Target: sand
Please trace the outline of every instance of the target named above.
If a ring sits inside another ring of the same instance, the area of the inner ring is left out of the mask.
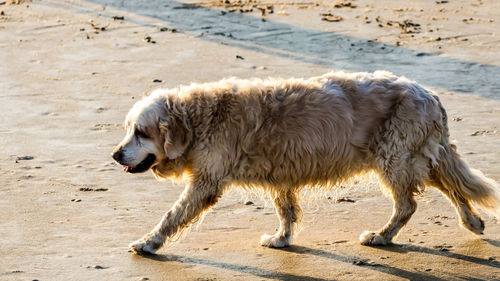
[[[382,69],[405,75],[435,90],[448,110],[452,138],[467,162],[495,180],[500,182],[500,36],[498,32],[500,5],[499,1],[416,1],[411,5],[403,1],[357,1],[338,3],[337,9],[331,1],[261,1],[256,6],[225,4],[219,2],[129,1],[26,1],[16,6],[0,1],[0,245],[0,280],[403,280],[500,280],[500,221],[484,213],[486,224],[485,235],[478,237],[459,227],[454,209],[438,191],[430,189],[418,197],[419,209],[391,247],[363,247],[357,239],[362,230],[380,228],[391,214],[391,200],[380,192],[375,177],[363,177],[336,191],[306,195],[304,226],[291,247],[281,250],[264,248],[258,245],[260,234],[274,232],[278,224],[272,205],[260,194],[235,190],[227,193],[216,207],[178,241],[163,248],[156,256],[141,257],[128,252],[127,245],[150,230],[169,208],[183,189],[183,185],[156,181],[151,174],[129,175],[113,162],[109,154],[124,134],[121,124],[129,107],[147,91],[160,87],[216,80],[226,77],[306,77],[334,70],[356,71]]]

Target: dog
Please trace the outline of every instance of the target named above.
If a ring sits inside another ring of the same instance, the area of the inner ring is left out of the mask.
[[[382,71],[372,73],[354,73],[334,72],[308,79],[257,79],[245,80],[230,78],[216,82],[156,90],[135,104],[126,117],[125,126],[127,132],[122,142],[113,150],[112,157],[130,173],[141,173],[150,169],[157,178],[188,178],[188,183],[180,197],[152,231],[130,245],[130,249],[137,254],[152,254],[181,231],[197,221],[204,212],[214,205],[230,186],[262,188],[270,194],[280,221],[279,231],[272,235],[262,235],[260,245],[278,248],[289,246],[302,215],[298,194],[305,186],[330,187],[359,173],[374,171],[393,197],[394,204],[392,216],[385,226],[376,231],[366,231],[359,236],[362,245],[388,245],[416,211],[415,195],[421,193],[425,186],[437,188],[447,197],[456,209],[462,226],[476,234],[483,234],[484,222],[471,203],[495,214],[500,214],[500,185],[468,166],[450,142],[446,113],[438,97],[413,81]]]

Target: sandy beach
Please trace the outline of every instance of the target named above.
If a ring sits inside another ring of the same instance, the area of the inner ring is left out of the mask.
[[[363,230],[380,228],[391,215],[392,200],[380,192],[377,179],[370,175],[355,179],[337,190],[304,194],[304,225],[293,246],[283,249],[270,249],[259,246],[260,234],[275,232],[278,221],[271,203],[263,194],[235,189],[227,193],[210,212],[178,241],[164,247],[155,256],[141,257],[128,252],[127,245],[152,229],[181,193],[184,185],[155,180],[150,172],[138,175],[125,174],[109,155],[124,134],[122,123],[130,107],[148,91],[191,83],[212,81],[227,77],[309,77],[333,70],[356,71],[387,70],[417,81],[438,93],[448,113],[451,136],[470,165],[500,183],[500,46],[500,2],[495,0],[453,1],[342,1],[198,1],[35,0],[18,4],[0,0],[0,192],[0,280],[500,280],[500,219],[482,212],[486,225],[485,234],[479,237],[460,227],[454,208],[437,190],[430,188],[417,198],[419,206],[416,213],[390,247],[367,247],[359,245],[358,236]]]

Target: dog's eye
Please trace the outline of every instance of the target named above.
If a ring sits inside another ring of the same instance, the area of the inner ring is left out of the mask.
[[[143,138],[148,138],[148,135],[147,135],[143,132],[137,129],[136,129],[134,133],[136,137]]]

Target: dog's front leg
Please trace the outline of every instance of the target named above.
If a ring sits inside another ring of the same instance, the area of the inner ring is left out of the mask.
[[[134,252],[141,255],[146,254],[153,254],[169,239],[173,237],[181,231],[199,219],[203,212],[212,206],[215,205],[222,193],[222,186],[216,181],[198,179],[188,185],[174,205],[164,216],[158,225],[149,233],[140,239],[130,244],[129,248]]]
[[[294,229],[300,221],[302,216],[302,211],[298,201],[297,195],[294,190],[275,194],[274,193],[273,200],[280,222],[280,226],[277,232],[273,235],[263,234],[259,243],[263,246],[275,248],[280,248],[289,246],[292,240],[293,232]]]

